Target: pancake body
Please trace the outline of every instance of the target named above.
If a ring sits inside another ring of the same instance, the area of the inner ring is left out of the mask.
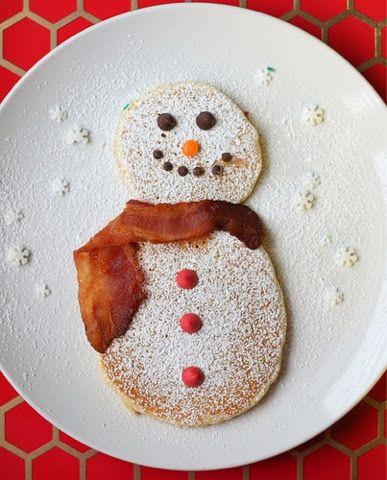
[[[108,379],[122,396],[125,402],[132,410],[152,416],[160,420],[182,426],[202,426],[221,422],[243,413],[257,403],[278,375],[286,329],[286,317],[281,290],[277,282],[272,264],[264,249],[250,250],[241,242],[225,232],[216,232],[203,241],[162,244],[145,243],[140,245],[139,259],[145,273],[147,298],[140,308],[127,331],[122,337],[116,338],[100,360]],[[205,376],[204,384],[197,388],[187,388],[182,381],[181,376],[183,368],[194,365],[201,368]],[[199,278],[199,284],[192,290],[180,289],[176,282],[176,272],[186,268],[195,270]],[[191,335],[182,331],[179,321],[183,313],[196,313],[202,318],[202,329]]]
[[[238,106],[228,97],[209,85],[190,82],[160,85],[122,112],[113,141],[113,149],[119,170],[136,198],[156,203],[166,202],[170,203],[195,201],[207,199],[228,201],[238,203],[244,200],[253,190],[261,169],[261,153],[258,141],[258,133]],[[200,129],[195,121],[201,112],[210,112],[216,117],[216,124],[208,130]],[[169,113],[176,119],[176,126],[169,131],[160,130],[157,122],[158,116],[163,113]],[[186,141],[194,139],[200,146],[199,152],[194,157],[188,157],[183,154],[182,147]],[[214,164],[222,168],[222,174],[214,175],[213,170]],[[188,171],[184,177],[178,174],[179,167],[185,167]],[[199,167],[204,171],[199,177],[194,174],[194,167]],[[227,161],[222,161],[222,153],[228,153],[233,157]],[[155,150],[162,152],[162,158],[156,159],[152,156]],[[164,170],[165,162],[170,162],[170,170]]]

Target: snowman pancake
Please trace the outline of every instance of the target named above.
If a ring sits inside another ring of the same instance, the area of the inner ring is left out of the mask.
[[[278,375],[286,329],[286,314],[281,293],[271,261],[262,246],[263,228],[258,215],[246,206],[236,204],[251,192],[259,175],[261,159],[257,132],[237,106],[214,88],[201,84],[183,83],[163,86],[151,92],[122,115],[115,137],[115,151],[120,169],[131,182],[141,201],[129,201],[123,213],[73,254],[78,272],[80,306],[89,342],[101,354],[101,364],[107,378],[131,410],[182,426],[201,426],[219,423],[241,414],[258,403]]]
[[[133,188],[138,198],[154,202],[165,202],[194,201],[206,199],[221,199],[236,203],[244,200],[251,192],[257,180],[261,167],[261,155],[257,132],[245,115],[233,101],[212,87],[203,84],[186,82],[161,86],[153,90],[122,113],[114,140],[114,151],[120,171]]]

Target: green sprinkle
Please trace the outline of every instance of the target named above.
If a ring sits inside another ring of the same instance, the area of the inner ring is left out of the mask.
[[[267,70],[271,72],[275,72],[275,69],[273,67],[269,66],[268,65]]]
[[[123,109],[124,110],[125,110],[129,107],[130,103],[129,103],[125,105]]]

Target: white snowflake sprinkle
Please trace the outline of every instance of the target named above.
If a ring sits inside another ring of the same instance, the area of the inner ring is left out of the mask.
[[[320,242],[321,246],[327,247],[328,246],[332,243],[332,236],[328,234],[323,237],[322,238]]]
[[[75,127],[68,132],[68,142],[71,144],[80,143],[84,145],[86,145],[90,140],[90,135],[89,131],[81,127],[76,125]]]
[[[6,210],[3,214],[4,223],[8,226],[9,226],[16,223],[21,221],[24,217],[24,215],[22,211],[13,209],[9,208],[11,209]]]
[[[342,245],[338,247],[338,248],[335,254],[335,260],[337,265],[347,268],[353,267],[359,260],[358,254],[355,249],[351,246]]]
[[[309,172],[305,174],[303,178],[302,183],[305,189],[310,191],[315,189],[320,185],[321,181],[320,176],[316,174],[313,172]]]
[[[298,191],[295,196],[294,199],[294,206],[297,208],[301,210],[309,210],[313,208],[315,206],[316,200],[315,196],[309,191],[307,190],[303,190],[305,191]]]
[[[273,78],[273,71],[268,69],[269,68],[262,68],[264,69],[260,69],[257,73],[257,77],[258,83],[260,85],[268,85],[272,82]]]
[[[60,177],[53,179],[52,185],[52,189],[53,193],[59,196],[63,196],[70,192],[70,183],[66,180],[63,178],[58,178]]]
[[[49,111],[49,113],[51,120],[56,121],[60,124],[62,122],[68,118],[68,114],[66,110],[60,105],[54,105]]]
[[[29,262],[31,254],[30,250],[27,247],[23,246],[10,246],[7,251],[6,254],[6,258],[7,260],[11,265],[18,266],[26,265]]]
[[[304,121],[309,125],[314,126],[323,122],[325,118],[325,111],[320,106],[316,105],[310,105],[304,109],[303,114]]]
[[[341,289],[335,286],[331,286],[326,289],[325,295],[326,299],[330,304],[331,306],[335,306],[339,305],[343,303],[345,298],[344,294],[341,290]]]
[[[48,285],[44,284],[37,284],[35,287],[35,293],[38,298],[44,299],[51,295],[51,290]]]

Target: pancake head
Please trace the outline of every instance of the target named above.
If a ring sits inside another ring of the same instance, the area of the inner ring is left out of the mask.
[[[120,172],[129,183],[138,198],[156,203],[163,202],[174,203],[184,201],[197,201],[206,199],[230,201],[236,203],[243,201],[253,190],[261,169],[261,153],[258,141],[258,133],[246,116],[232,100],[213,87],[203,84],[186,82],[174,84],[166,84],[151,91],[124,111],[117,126],[114,141],[114,152]]]

